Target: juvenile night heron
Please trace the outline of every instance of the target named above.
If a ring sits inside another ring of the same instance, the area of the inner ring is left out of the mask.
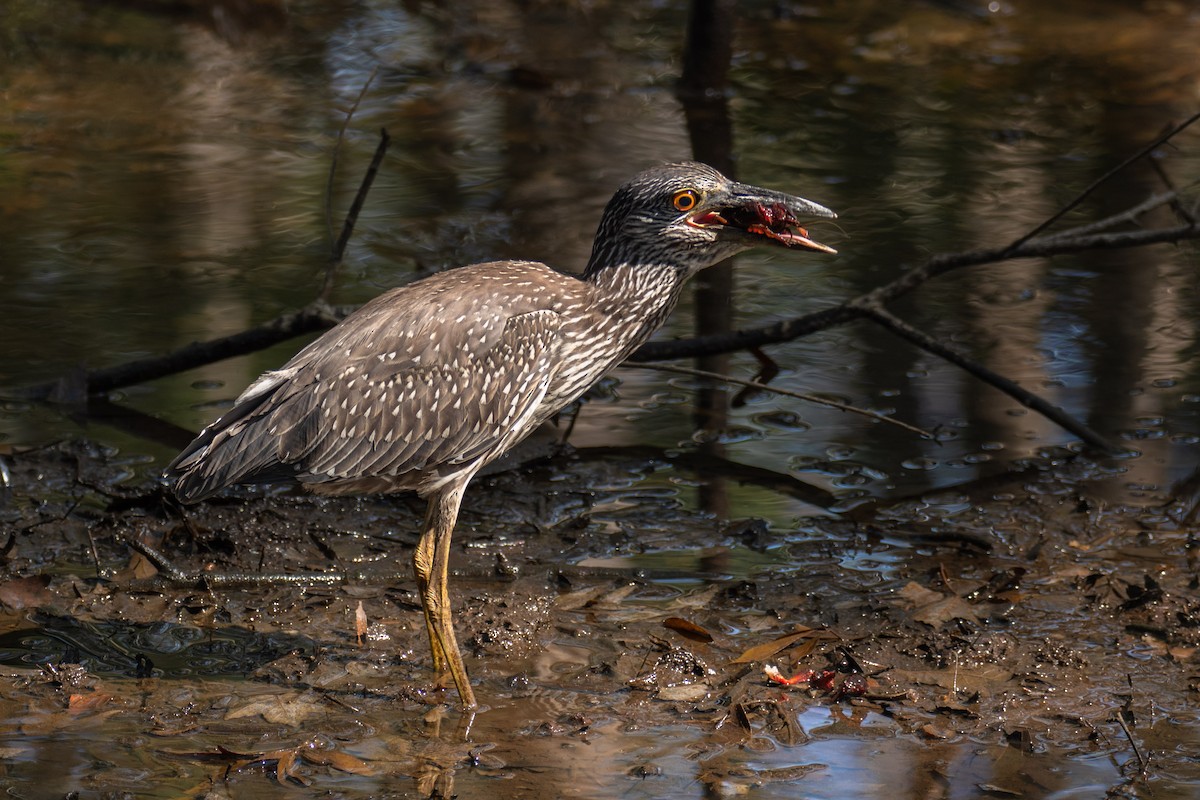
[[[165,474],[182,502],[196,502],[234,484],[297,481],[314,492],[330,494],[414,491],[428,501],[424,528],[413,559],[436,671],[449,670],[465,708],[477,707],[453,628],[447,581],[450,542],[465,488],[480,468],[502,455],[623,360],[665,322],[689,276],[758,243],[834,253],[809,238],[799,218],[836,216],[809,200],[734,182],[698,162],[647,169],[620,188],[605,208],[585,272],[577,278],[536,262],[498,261],[449,270],[378,296],[301,351],[281,368],[263,374],[242,393],[231,410],[207,428],[167,467]]]

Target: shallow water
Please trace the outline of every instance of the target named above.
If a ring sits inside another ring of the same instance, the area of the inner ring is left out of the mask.
[[[640,166],[689,155],[688,131],[674,90],[686,5],[332,2],[304,1],[242,17],[237,3],[198,4],[182,14],[105,4],[16,0],[0,18],[0,343],[0,387],[17,387],[235,332],[310,301],[319,289],[330,237],[324,200],[333,152],[339,153],[329,216],[336,230],[384,125],[394,140],[340,270],[336,301],[358,303],[422,270],[502,257],[536,258],[570,270],[583,264],[600,210],[615,186]],[[729,100],[740,179],[806,195],[840,212],[838,222],[811,228],[839,257],[752,252],[738,259],[735,320],[743,328],[825,307],[884,282],[933,253],[1002,245],[1025,232],[1196,105],[1198,13],[1188,4],[925,4],[741,3]],[[1050,399],[1140,455],[1111,463],[1088,486],[1104,503],[1154,506],[1195,470],[1200,430],[1200,378],[1196,375],[1197,248],[1187,244],[1010,263],[936,279],[897,305],[901,316]],[[813,483],[852,507],[860,497],[914,498],[903,523],[946,527],[972,500],[927,497],[931,489],[963,484],[1073,441],[1071,436],[961,372],[861,322],[768,350],[783,369],[778,386],[832,395],[939,431],[938,442],[786,398],[760,397],[734,412],[723,437],[726,458]],[[576,545],[567,559],[579,567],[641,570],[667,593],[710,582],[817,570],[817,581],[893,581],[920,547],[887,539],[861,548],[808,529],[803,519],[829,512],[776,487],[656,461],[592,511],[610,539]],[[910,796],[973,797],[1001,764],[1029,796],[1065,798],[1100,795],[1120,773],[1104,752],[1062,761],[1052,749],[1033,757],[992,743],[929,745],[871,719],[843,738],[831,724],[841,711],[814,707],[799,718],[812,744],[740,750],[729,766],[761,773],[823,763],[803,779],[810,797],[894,795],[895,763],[923,762],[940,794],[913,777]],[[719,782],[696,778],[699,732],[682,725],[653,726],[577,747],[613,746],[610,771],[581,778],[562,747],[563,782],[585,796],[720,796]],[[588,403],[571,439],[577,447],[650,444],[673,454],[694,452],[690,381],[640,370],[619,370],[619,398]],[[300,343],[291,344],[114,393],[115,403],[197,430],[262,370],[280,364]],[[63,409],[12,402],[0,406],[2,444],[35,444],[82,435],[119,449],[130,484],[153,474],[178,448],[158,435]],[[681,543],[675,526],[619,513],[655,496],[662,510],[712,508],[713,482],[723,484],[722,518],[762,517],[775,524],[770,547]],[[1161,179],[1143,162],[1104,186],[1063,225],[1108,215],[1162,188]],[[1200,134],[1191,131],[1158,153],[1157,164],[1181,188],[1200,178]],[[481,740],[497,739],[520,713],[501,708],[481,721]],[[695,310],[687,300],[661,336],[688,336]],[[793,779],[754,783],[755,796],[796,796]],[[1166,747],[1189,747],[1195,728],[1163,726]],[[754,360],[739,353],[731,369],[748,377]],[[1188,796],[1185,778],[1153,797]],[[369,79],[370,85],[336,145],[346,114]],[[529,770],[550,770],[553,746]],[[668,778],[628,771],[654,763]]]
[[[413,272],[495,257],[533,257],[572,270],[583,262],[600,208],[614,185],[644,164],[688,155],[688,145],[673,84],[685,7],[671,2],[633,12],[604,5],[517,13],[515,7],[456,4],[439,10],[382,4],[307,3],[245,19],[218,3],[183,20],[105,6],[28,2],[5,20],[4,212],[0,226],[6,250],[0,319],[6,386],[55,379],[79,365],[105,366],[238,330],[312,299],[319,284],[328,234],[324,199],[335,140],[362,86],[379,70],[345,130],[328,216],[337,227],[383,125],[394,140],[342,266],[337,300],[359,302]],[[1198,77],[1180,29],[1197,23],[1184,7],[1147,12],[1066,4],[1052,11],[1020,3],[947,9],[852,5],[747,4],[739,19],[729,102],[741,177],[809,195],[840,211],[840,221],[813,229],[842,250],[837,258],[763,252],[741,257],[735,299],[737,324],[744,326],[815,310],[878,284],[930,253],[1005,243],[1031,227],[1190,108]],[[1192,470],[1199,404],[1189,356],[1195,337],[1195,250],[1188,245],[1102,253],[979,269],[933,281],[898,307],[905,317],[1147,454],[1131,464],[1139,483],[1164,486]],[[845,494],[909,492],[968,480],[994,464],[1071,437],[960,372],[860,322],[769,350],[784,370],[779,386],[831,394],[945,432],[937,443],[797,401],[761,397],[733,416],[730,458],[795,473]],[[577,428],[579,444],[624,441],[688,446],[687,383],[624,371],[621,404],[591,407]],[[296,345],[287,346],[124,391],[118,401],[193,429],[206,422],[260,370],[283,361]],[[37,443],[74,432],[68,420],[15,404],[0,414],[0,432],[11,443]],[[1124,172],[1071,218],[1089,219],[1140,199],[1161,184],[1147,166]],[[1161,152],[1161,166],[1179,186],[1197,177],[1196,133]],[[166,456],[170,450],[101,429],[91,434]],[[690,311],[686,303],[662,336],[687,335]],[[790,430],[763,421],[779,409],[799,417]],[[749,357],[735,356],[732,369],[745,374]]]

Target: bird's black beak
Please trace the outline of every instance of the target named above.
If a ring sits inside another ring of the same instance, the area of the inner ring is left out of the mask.
[[[787,247],[808,249],[833,254],[837,250],[810,239],[807,230],[800,225],[800,218],[836,218],[836,214],[823,206],[803,198],[743,184],[733,184],[728,190],[710,199],[688,215],[689,224],[705,227],[719,227],[736,230],[743,234]]]

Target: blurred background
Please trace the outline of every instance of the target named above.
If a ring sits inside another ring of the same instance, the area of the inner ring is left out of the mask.
[[[617,185],[647,164],[701,155],[750,182],[806,196],[840,212],[837,223],[812,226],[813,237],[839,248],[835,257],[768,251],[738,257],[728,304],[686,300],[659,338],[683,337],[728,313],[733,327],[750,327],[828,307],[887,281],[934,253],[1001,246],[1029,230],[1119,162],[1200,107],[1200,7],[1187,2],[926,2],[742,0],[717,22],[718,40],[694,51],[693,69],[716,77],[681,91],[688,2],[393,0],[7,0],[0,17],[0,387],[20,387],[234,333],[310,302],[320,290],[328,250],[384,127],[393,140],[350,243],[333,300],[355,304],[425,271],[506,256],[542,260],[568,271],[582,269],[601,209]],[[1200,384],[1196,369],[1197,249],[1187,243],[974,268],[930,282],[895,307],[904,318],[1054,402],[1141,455],[1123,460],[1109,487],[1115,499],[1160,497],[1195,468],[1200,429]],[[939,431],[938,441],[791,399],[761,396],[697,433],[693,379],[620,369],[616,393],[587,404],[572,437],[574,445],[652,444],[678,453],[715,441],[725,458],[811,481],[850,505],[865,496],[896,497],[963,483],[1029,456],[1073,446],[1073,437],[991,388],[863,322],[767,349],[782,369],[777,386],[825,394]],[[208,422],[261,371],[281,364],[302,342],[290,344],[113,393],[115,404],[195,431]],[[151,432],[110,425],[75,409],[10,401],[0,406],[0,445],[31,445],[84,435],[125,453],[138,477],[154,474],[177,449]],[[1063,224],[1105,217],[1173,184],[1185,188],[1200,178],[1200,133],[1189,131],[1105,185]],[[783,521],[813,512],[795,498],[733,485],[713,509]],[[703,481],[669,472],[652,478],[707,506]],[[751,378],[755,359],[738,353],[726,367]]]

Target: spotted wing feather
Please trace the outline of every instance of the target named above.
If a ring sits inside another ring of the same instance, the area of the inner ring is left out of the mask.
[[[166,469],[180,499],[193,502],[232,484],[296,479],[326,491],[421,489],[437,483],[438,477],[497,457],[551,412],[540,408],[554,374],[562,338],[562,317],[535,296],[512,292],[510,270],[522,275],[542,265],[502,263],[455,270],[381,296],[306,348],[280,369],[265,374],[240,396],[233,409],[208,428]]]

